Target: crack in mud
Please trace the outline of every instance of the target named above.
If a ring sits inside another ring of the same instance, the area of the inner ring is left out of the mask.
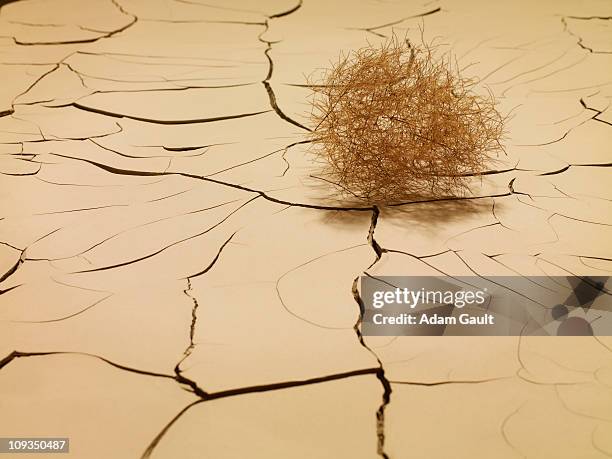
[[[360,30],[368,32],[383,38],[387,38],[387,36],[376,31],[385,28],[394,26],[411,19],[422,18],[438,13],[442,11],[442,7],[438,7],[422,13],[421,13],[405,17],[401,19],[380,25],[364,28],[348,28],[348,30]]]
[[[131,18],[127,24],[115,30],[106,33],[98,31],[93,31],[102,34],[98,37],[85,39],[80,39],[61,41],[51,41],[29,42],[25,42],[12,37],[13,40],[16,45],[25,46],[61,45],[82,44],[94,43],[102,39],[110,38],[120,33],[125,31],[134,25],[139,20],[136,16],[129,13],[115,0],[110,0],[113,5],[123,14]],[[84,28],[80,27],[84,30],[89,30]]]
[[[265,88],[269,98],[269,102],[272,108],[280,118],[304,130],[311,132],[311,129],[292,119],[283,112],[278,105],[275,93],[274,92],[270,83],[274,69],[274,63],[272,58],[270,55],[274,42],[268,41],[262,38],[265,33],[269,30],[269,20],[286,16],[298,10],[303,5],[301,0],[300,1],[297,6],[287,12],[275,15],[269,16],[267,20],[265,21],[264,30],[258,37],[259,41],[267,45],[264,53],[269,65],[267,74],[265,78],[262,82]]]
[[[383,389],[382,400],[381,404],[376,412],[377,451],[378,455],[384,459],[390,459],[385,450],[385,410],[391,401],[392,388],[390,382],[385,375],[383,363],[375,352],[369,347],[365,341],[361,331],[361,326],[365,312],[365,306],[359,291],[359,275],[353,281],[351,290],[353,297],[359,308],[359,316],[353,328],[360,345],[364,348],[376,359],[378,366],[376,377],[380,382]],[[378,206],[373,206],[370,226],[368,231],[367,240],[375,254],[375,260],[367,269],[372,268],[375,264],[379,262],[383,254],[383,250],[376,240],[374,235],[380,212]]]
[[[576,44],[581,48],[587,51],[592,54],[612,54],[612,51],[606,51],[596,50],[591,47],[584,44],[584,38],[571,31],[570,27],[567,22],[567,19],[582,20],[609,20],[612,18],[608,16],[591,16],[587,17],[571,16],[564,16],[560,19],[563,25],[563,30],[573,37],[575,37],[577,40]]]

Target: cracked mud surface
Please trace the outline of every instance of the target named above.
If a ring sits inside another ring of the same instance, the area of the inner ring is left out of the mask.
[[[612,342],[611,338],[443,337],[363,337],[360,331],[359,275],[608,275],[612,270],[612,108],[612,3],[605,1],[571,2],[450,2],[339,1],[93,0],[22,1],[0,1],[0,66],[4,76],[0,94],[0,427],[1,436],[69,436],[72,457],[357,458],[596,458],[612,456]],[[452,49],[467,75],[480,76],[497,96],[505,113],[511,113],[507,154],[473,182],[472,195],[461,198],[407,202],[385,209],[337,199],[329,184],[318,179],[306,139],[308,104],[304,76],[327,64],[340,51],[380,41],[395,31],[418,40],[423,25],[426,37]]]

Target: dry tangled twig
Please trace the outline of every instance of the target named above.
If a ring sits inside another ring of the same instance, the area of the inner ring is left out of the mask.
[[[467,177],[482,171],[490,154],[501,151],[504,119],[496,109],[493,95],[481,96],[472,91],[476,81],[462,77],[448,56],[436,57],[434,48],[428,45],[416,46],[394,37],[379,47],[365,47],[340,58],[319,80],[310,82],[313,90],[312,120],[314,124],[312,138],[315,152],[327,162],[326,175],[344,191],[372,202],[391,203],[422,196],[454,196],[467,190]]]

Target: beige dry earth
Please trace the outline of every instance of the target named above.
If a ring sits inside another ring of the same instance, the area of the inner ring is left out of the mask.
[[[608,337],[545,338],[491,337],[360,337],[357,277],[365,271],[373,275],[445,274],[460,275],[608,275],[612,270],[612,108],[612,3],[608,1],[487,2],[446,0],[423,3],[403,1],[243,0],[7,0],[0,2],[0,209],[0,437],[70,436],[70,458],[515,458],[599,458],[612,456],[612,339]],[[335,59],[340,51],[376,44],[395,33],[418,40],[423,26],[426,38],[453,52],[466,75],[480,77],[499,99],[502,112],[514,114],[508,125],[507,154],[472,182],[473,195],[443,201],[411,202],[383,209],[340,200],[331,185],[312,177],[318,171],[307,142],[309,104],[305,77]]]

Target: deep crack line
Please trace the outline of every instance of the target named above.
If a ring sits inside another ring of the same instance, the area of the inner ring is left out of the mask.
[[[612,123],[608,122],[597,117],[601,115],[609,108],[610,104],[608,104],[604,110],[599,110],[588,106],[584,100],[584,98],[580,98],[579,102],[580,102],[581,106],[586,110],[592,111],[596,113],[593,117],[590,118],[590,120],[593,120],[612,126]]]
[[[25,259],[25,249],[23,249],[17,261],[1,276],[0,277],[0,283],[4,282],[7,279],[15,273],[20,266],[24,263]]]
[[[190,356],[195,346],[194,338],[195,336],[195,330],[197,322],[197,311],[199,307],[199,303],[196,297],[191,294],[192,288],[191,278],[187,277],[187,287],[183,291],[184,294],[192,300],[193,306],[191,312],[191,321],[189,334],[189,338],[190,342],[188,346],[184,352],[184,356],[176,367],[177,370],[180,371],[179,366],[184,360]]]
[[[560,19],[563,25],[563,30],[573,37],[577,39],[576,44],[581,48],[593,54],[612,54],[612,51],[599,51],[585,45],[582,37],[572,32],[567,22],[567,18],[574,19],[594,19],[609,20],[611,17],[586,17],[588,18],[569,16],[564,16]]]
[[[25,42],[20,41],[14,37],[11,37],[13,41],[16,45],[25,46],[59,45],[81,44],[94,43],[105,38],[110,38],[132,27],[138,20],[137,16],[127,12],[116,0],[110,0],[117,9],[124,15],[131,17],[131,19],[128,23],[121,27],[109,32],[93,31],[96,33],[101,33],[102,35],[98,37],[83,39],[60,41]],[[83,30],[92,30],[78,26]]]
[[[207,123],[219,121],[249,117],[267,113],[271,110],[266,110],[253,112],[204,118],[173,120],[163,120],[129,115],[86,106],[76,102],[74,102],[67,105],[81,110],[115,118],[125,118],[143,122],[165,125],[177,125],[194,124]],[[54,106],[54,108],[61,108],[61,106]]]
[[[84,352],[64,351],[29,352],[13,351],[10,354],[0,360],[0,370],[1,370],[16,359],[30,357],[40,357],[58,355],[77,355],[95,358],[112,366],[119,369],[133,373],[150,376],[171,379],[175,379],[172,375],[139,369],[120,364],[98,355]]]
[[[377,242],[374,237],[374,233],[378,220],[380,213],[378,206],[374,205],[373,207],[371,223],[368,233],[367,240],[369,244],[375,252],[376,256],[375,261],[367,268],[369,269],[381,259],[384,250]]]
[[[269,63],[268,72],[262,83],[265,88],[268,95],[271,107],[280,118],[298,127],[309,132],[312,132],[312,130],[298,122],[294,120],[283,112],[278,105],[276,96],[269,82],[272,76],[274,68],[274,63],[269,53],[272,49],[272,46],[274,42],[263,39],[262,37],[269,29],[269,20],[286,16],[298,10],[302,6],[301,0],[297,6],[287,12],[270,16],[265,22],[263,31],[258,37],[259,41],[267,45],[264,53]]]
[[[303,0],[299,0],[297,4],[295,6],[288,10],[283,12],[278,13],[268,16],[269,19],[281,18],[282,17],[287,16],[295,12],[301,8],[303,4]]]
[[[202,270],[185,278],[187,282],[187,287],[182,292],[191,300],[193,304],[191,312],[191,319],[189,335],[189,344],[185,350],[182,357],[174,368],[175,378],[178,382],[187,386],[198,396],[203,399],[211,396],[205,391],[193,380],[184,376],[180,367],[183,362],[191,355],[195,346],[195,334],[198,317],[197,316],[197,311],[199,307],[199,303],[196,297],[191,294],[192,290],[192,279],[210,271],[217,262],[223,250],[230,242],[237,232],[236,231],[221,245],[212,261]]]
[[[358,290],[359,275],[353,280],[352,289],[352,293],[355,300],[359,307],[360,313],[357,321],[354,326],[354,330],[360,344],[364,348],[376,359],[378,366],[375,373],[383,388],[382,401],[376,412],[377,454],[384,459],[390,459],[384,450],[385,442],[385,410],[391,399],[392,388],[390,382],[386,377],[382,362],[378,356],[365,342],[360,328],[365,310],[365,306]]]
[[[388,455],[385,451],[385,410],[391,400],[392,387],[390,382],[385,375],[385,371],[382,362],[376,353],[366,344],[361,331],[361,326],[365,312],[365,306],[360,294],[358,286],[360,277],[359,275],[353,280],[352,289],[352,294],[355,301],[359,307],[359,316],[353,328],[360,344],[364,348],[376,359],[378,365],[376,376],[383,388],[382,401],[376,412],[377,454],[384,459],[389,459]],[[375,204],[372,208],[372,218],[368,232],[367,241],[375,253],[376,257],[374,261],[368,268],[369,269],[377,263],[381,258],[385,250],[379,245],[374,236],[380,212],[378,207]]]
[[[6,272],[0,277],[0,283],[4,282],[14,274],[25,262],[27,258],[26,252],[28,248],[57,232],[63,228],[59,227],[43,235],[35,240],[23,249],[19,249],[7,243],[2,243],[12,248],[21,252],[19,258],[15,264]],[[20,286],[18,285],[5,290],[0,291],[0,293],[5,293]]]
[[[358,207],[354,206],[329,206],[292,202],[276,198],[267,194],[263,191],[237,184],[223,181],[199,175],[183,172],[150,171],[123,169],[118,168],[94,161],[82,158],[56,153],[50,153],[50,155],[61,157],[90,164],[112,174],[131,176],[145,176],[150,177],[173,176],[179,176],[208,182],[248,192],[257,194],[268,201],[280,204],[304,208],[337,211],[373,211],[373,206]],[[503,195],[508,195],[511,193],[507,193]],[[410,203],[418,203],[416,201]]]
[[[189,335],[189,344],[185,350],[181,359],[175,366],[174,371],[178,381],[189,386],[198,396],[207,398],[208,394],[198,386],[196,382],[183,376],[180,367],[183,362],[191,355],[195,346],[195,341],[194,341],[198,317],[197,312],[199,305],[198,299],[192,293],[192,279],[210,271],[219,259],[221,254],[224,249],[230,242],[237,232],[233,232],[230,236],[221,246],[212,260],[205,268],[200,271],[185,278],[187,282],[187,286],[182,292],[191,300],[193,304],[191,312],[191,319]]]
[[[161,430],[146,448],[141,457],[143,459],[149,458],[158,444],[173,425],[190,409],[196,405],[214,400],[249,394],[270,392],[280,390],[306,386],[345,379],[353,377],[369,375],[378,375],[381,369],[377,368],[366,368],[364,369],[354,370],[330,375],[322,376],[301,380],[295,380],[230,389],[209,393],[205,393],[201,395],[201,399],[191,403],[179,411]],[[383,458],[388,459],[386,455]]]

